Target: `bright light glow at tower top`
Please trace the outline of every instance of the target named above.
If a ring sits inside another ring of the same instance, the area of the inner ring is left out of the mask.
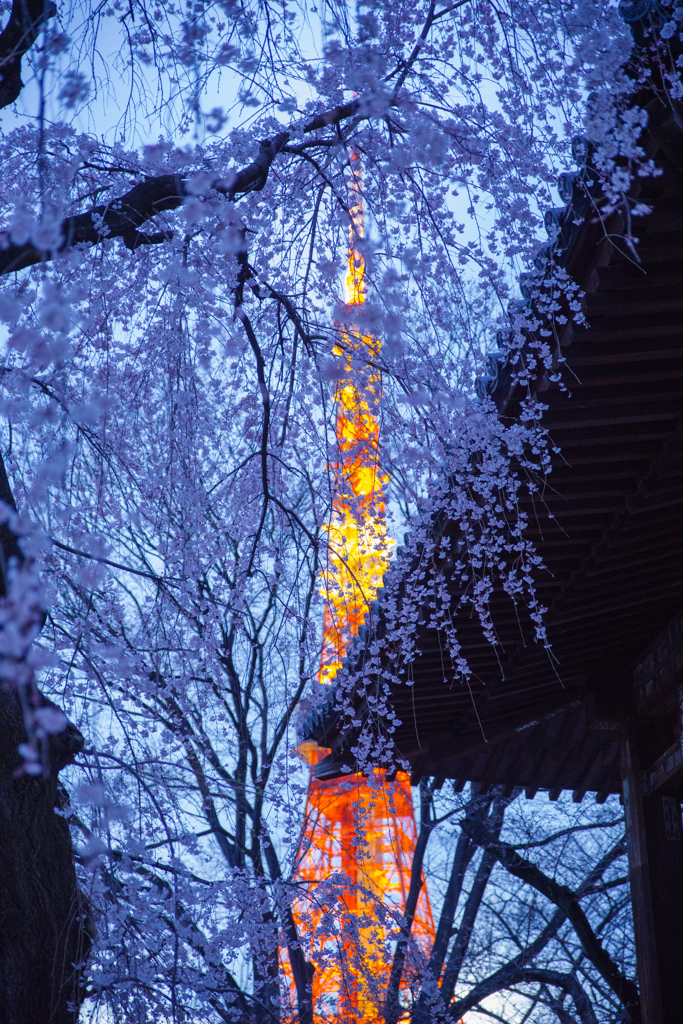
[[[386,532],[384,491],[388,476],[381,470],[378,409],[381,390],[381,380],[377,362],[380,346],[378,339],[362,331],[362,319],[358,315],[366,299],[366,265],[363,251],[364,223],[361,161],[359,151],[353,149],[350,156],[351,177],[349,191],[349,240],[345,296],[349,313],[349,323],[344,326],[334,350],[340,369],[340,378],[335,389],[337,457],[330,467],[334,474],[334,502],[328,537],[328,562],[324,576],[324,591],[326,604],[320,680],[329,684],[340,668],[351,641],[358,631],[389,567],[391,544]]]

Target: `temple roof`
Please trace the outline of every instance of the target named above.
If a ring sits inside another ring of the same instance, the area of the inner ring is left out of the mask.
[[[675,734],[673,684],[646,691],[648,649],[683,610],[683,118],[653,95],[637,98],[648,105],[649,123],[640,143],[659,168],[656,176],[637,179],[628,200],[647,204],[653,211],[632,225],[624,208],[602,215],[602,194],[591,166],[589,143],[576,139],[577,172],[561,176],[560,189],[566,205],[545,217],[550,240],[536,261],[537,282],[558,262],[583,289],[587,327],[565,325],[557,337],[557,355],[563,357],[565,389],[545,375],[537,387],[545,407],[543,422],[558,449],[542,500],[526,498],[530,536],[547,569],[537,581],[538,599],[547,607],[546,623],[551,652],[533,641],[531,625],[504,594],[493,594],[491,609],[499,647],[486,642],[478,622],[462,607],[456,614],[457,631],[473,675],[465,687],[436,630],[418,629],[419,655],[411,665],[412,686],[394,685],[391,704],[401,722],[393,736],[399,754],[410,763],[414,776],[435,775],[480,785],[524,786],[528,791],[572,789],[577,799],[590,790],[601,800],[620,789],[619,727],[631,714],[640,714]],[[339,775],[355,737],[341,729],[332,703],[307,721],[304,732],[333,751],[315,770],[320,777]],[[521,400],[505,349],[489,360],[489,375],[478,385],[483,400],[490,396],[504,421],[515,421]],[[456,543],[459,530],[454,522],[439,526]],[[535,281],[523,278],[522,290],[531,296]],[[639,237],[636,253],[626,238],[632,232]]]

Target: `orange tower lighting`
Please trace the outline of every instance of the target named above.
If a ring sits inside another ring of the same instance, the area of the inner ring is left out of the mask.
[[[381,1019],[395,942],[407,896],[417,835],[409,777],[400,771],[391,783],[379,769],[369,779],[358,774],[342,780],[320,781],[311,775],[294,879],[301,892],[292,908],[303,948],[316,969],[311,987],[315,1024],[330,1020],[353,1024],[370,1024]],[[335,390],[337,455],[333,465],[335,492],[329,534],[327,570],[324,577],[325,608],[320,681],[331,684],[378,590],[389,564],[391,543],[386,530],[384,492],[387,479],[380,466],[378,409],[381,381],[377,363],[380,340],[352,326],[366,298],[365,261],[363,252],[364,220],[360,153],[351,151],[350,223],[346,296],[350,324],[333,350],[341,371]],[[417,947],[427,955],[436,934],[424,879],[411,932]],[[312,767],[329,751],[307,741],[299,749]],[[402,985],[404,992],[415,979],[417,965],[408,958]]]

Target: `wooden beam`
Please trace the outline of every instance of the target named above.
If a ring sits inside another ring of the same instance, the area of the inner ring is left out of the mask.
[[[683,261],[677,261],[664,268],[660,266],[649,268],[645,271],[640,265],[631,265],[622,263],[600,267],[598,273],[601,291],[603,287],[610,291],[615,290],[630,290],[636,285],[639,289],[669,285],[678,287],[683,279]]]
[[[648,796],[675,781],[680,781],[683,776],[683,751],[681,739],[678,739],[669,749],[657,759],[651,767],[643,772],[643,794]]]
[[[638,978],[641,997],[642,1024],[663,1024],[661,990],[658,966],[649,866],[647,854],[647,843],[639,764],[633,735],[624,737],[622,752],[622,774],[631,896],[633,909]]]
[[[634,719],[629,726],[622,745],[623,790],[628,844],[629,866],[643,1024],[680,1024],[683,1005],[683,832],[681,825],[680,788],[675,787],[673,774],[654,791],[648,794],[642,787],[649,775],[641,771],[641,747],[646,745],[646,733],[652,741],[652,722]],[[654,764],[666,763],[667,751]],[[669,789],[667,794],[662,793],[662,787]]]
[[[650,315],[655,316],[659,313],[672,314],[672,318],[683,310],[683,300],[679,297],[673,298],[666,286],[662,286],[662,293],[652,297],[651,290],[645,294],[641,294],[641,289],[632,289],[627,300],[623,298],[623,291],[616,296],[606,292],[599,292],[586,296],[586,312],[591,325],[594,318],[603,317],[608,320],[614,318],[627,316]]]
[[[578,408],[579,404],[577,400],[573,419],[557,420],[547,414],[545,418],[545,425],[554,439],[557,432],[585,431],[589,429],[600,431],[610,428],[624,427],[629,429],[634,440],[639,440],[641,436],[637,426],[658,423],[675,423],[680,409],[681,394],[675,394],[668,397],[655,407],[654,403],[649,404],[649,409],[645,410],[646,403],[641,403],[640,407],[643,411],[636,414],[625,409],[621,415],[611,409],[617,403],[609,403],[608,410],[601,417],[599,401],[591,406],[592,417],[582,415],[585,410]],[[568,416],[568,410],[562,406],[562,413]],[[647,436],[643,431],[643,436]]]
[[[673,704],[675,700],[676,688],[683,678],[683,611],[679,613],[651,643],[635,668],[633,681],[636,699],[640,711],[645,713],[661,700],[666,699]]]

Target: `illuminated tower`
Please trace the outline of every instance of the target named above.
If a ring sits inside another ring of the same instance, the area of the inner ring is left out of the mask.
[[[389,783],[380,769],[369,778],[358,775],[339,780],[319,781],[312,774],[294,878],[302,892],[292,908],[307,958],[315,965],[312,996],[316,1024],[325,1020],[369,1024],[381,1017],[398,925],[408,894],[416,831],[409,777],[401,772]],[[346,296],[350,323],[334,349],[341,375],[335,387],[337,455],[333,464],[335,487],[324,587],[326,601],[320,681],[331,683],[377,592],[389,563],[390,542],[386,534],[384,491],[386,476],[380,468],[378,407],[381,383],[377,360],[381,343],[352,322],[365,301],[365,261],[362,248],[364,230],[360,155],[354,150],[351,155],[350,212],[351,216]],[[423,882],[411,935],[427,954],[434,939],[434,926],[426,889]],[[311,767],[328,752],[309,741],[300,748]],[[410,985],[415,971],[408,956],[402,988]]]

